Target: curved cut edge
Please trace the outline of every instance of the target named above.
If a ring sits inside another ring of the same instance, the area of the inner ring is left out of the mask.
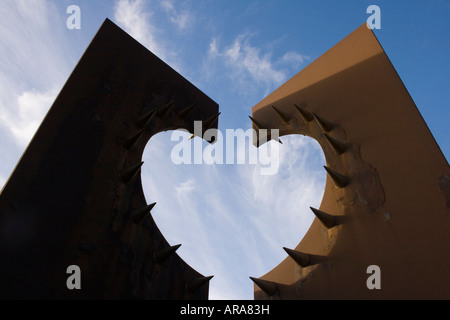
[[[158,199],[152,199],[152,204],[146,203],[141,182],[142,155],[146,144],[152,135],[165,130],[183,128],[194,133],[194,121],[204,121],[205,129],[218,127],[218,105],[148,50],[107,19],[99,30],[59,94],[0,195],[0,298],[12,299],[208,299],[209,277],[205,277],[185,263],[176,253],[176,247],[166,241],[153,220],[151,212]],[[69,290],[66,284],[68,276],[66,269],[72,265],[79,266],[81,273],[81,290]]]
[[[445,199],[438,187],[439,176],[448,175],[450,170],[447,162],[396,72],[372,31],[364,24],[252,108],[253,128],[257,129],[256,122],[266,129],[279,129],[280,136],[288,134],[302,134],[316,139],[322,147],[326,158],[327,180],[322,201],[311,226],[296,248],[289,249],[286,260],[258,279],[277,284],[277,299],[375,299],[444,298],[450,294],[449,272],[450,252],[441,244],[450,242],[450,222]],[[367,287],[370,265],[377,265],[381,271],[381,291]],[[254,299],[274,299],[255,284]],[[335,217],[339,224],[326,226],[320,219]],[[300,263],[304,257],[308,257],[308,264]],[[427,267],[433,265],[433,272]]]

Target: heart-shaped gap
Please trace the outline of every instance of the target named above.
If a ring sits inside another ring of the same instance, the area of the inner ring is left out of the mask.
[[[282,247],[295,248],[309,228],[315,216],[308,207],[319,207],[324,193],[326,174],[323,169],[325,157],[319,143],[312,138],[300,135],[282,136],[283,144],[279,146],[279,171],[273,175],[261,175],[261,164],[250,164],[248,156],[245,164],[238,164],[236,158],[233,164],[226,160],[225,141],[223,145],[223,164],[175,164],[171,156],[173,149],[181,142],[171,140],[174,130],[154,135],[147,144],[143,156],[144,166],[141,174],[144,193],[148,203],[158,202],[152,212],[153,217],[161,232],[170,245],[182,244],[177,253],[186,263],[204,275],[215,275],[210,282],[209,299],[228,299],[246,300],[253,299],[253,284],[248,276],[259,277],[271,270],[288,256]],[[192,160],[196,151],[198,156],[209,144],[197,137],[189,141]],[[184,133],[184,141],[189,137],[189,133]],[[249,144],[246,149],[256,148]]]

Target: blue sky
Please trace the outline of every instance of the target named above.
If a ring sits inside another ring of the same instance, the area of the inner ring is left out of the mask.
[[[366,8],[373,3],[381,8],[381,29],[374,31],[448,160],[450,153],[449,122],[450,81],[450,39],[449,32],[450,0],[381,1],[343,0],[292,1],[184,0],[69,0],[1,0],[0,6],[0,187],[4,184],[52,103],[104,19],[109,18],[157,55],[219,104],[221,113],[219,129],[250,129],[251,107],[366,21]],[[280,148],[280,171],[274,176],[259,175],[259,165],[174,165],[170,159],[170,152],[174,145],[169,131],[153,137],[146,148],[142,173],[144,191],[148,202],[158,202],[153,211],[155,220],[169,242],[182,245],[177,252],[186,262],[205,275],[215,275],[210,284],[210,299],[253,299],[253,287],[249,276],[260,277],[287,257],[282,246],[294,248],[307,230],[313,218],[308,206],[319,207],[326,177],[322,167],[326,162],[316,141],[300,136],[285,137]],[[81,8],[81,30],[70,30],[66,27],[67,7],[73,4]]]

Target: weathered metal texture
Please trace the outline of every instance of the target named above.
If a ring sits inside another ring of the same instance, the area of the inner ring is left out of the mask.
[[[0,298],[123,299],[208,299],[209,277],[204,277],[185,263],[175,252],[178,247],[169,245],[156,226],[150,211],[154,205],[147,204],[142,188],[140,170],[143,151],[150,138],[158,132],[181,128],[193,132],[194,121],[206,121],[218,114],[218,105],[163,62],[110,21],[106,19],[61,91],[10,177],[0,196]],[[81,270],[81,290],[69,290],[66,285],[68,265],[78,265]],[[209,127],[217,128],[217,118]]]
[[[317,140],[323,150],[326,160],[327,178],[322,202],[319,210],[312,208],[317,217],[296,248],[284,248],[289,255],[277,266],[259,279],[265,280],[263,288],[254,283],[255,299],[448,299],[450,295],[450,198],[449,185],[450,169],[448,163],[387,56],[372,31],[364,24],[252,108],[252,116],[262,127],[280,129],[280,135],[302,134]],[[371,275],[366,269],[371,265],[379,265],[381,289],[369,289],[365,283]]]

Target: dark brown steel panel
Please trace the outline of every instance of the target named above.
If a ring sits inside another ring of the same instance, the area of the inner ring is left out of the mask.
[[[194,120],[205,121],[218,114],[218,105],[162,61],[107,19],[101,27],[64,86],[10,177],[0,196],[0,298],[53,298],[76,299],[96,298],[125,299],[208,299],[208,278],[199,282],[203,276],[187,265],[174,251],[163,259],[159,251],[170,247],[159,231],[150,214],[146,215],[146,211],[135,212],[147,206],[140,181],[140,165],[144,148],[150,137],[161,131],[183,128],[193,132]],[[77,264],[81,269],[81,290],[68,290],[66,286],[66,267]],[[218,119],[210,127],[217,128]],[[194,103],[193,108],[180,112]]]

